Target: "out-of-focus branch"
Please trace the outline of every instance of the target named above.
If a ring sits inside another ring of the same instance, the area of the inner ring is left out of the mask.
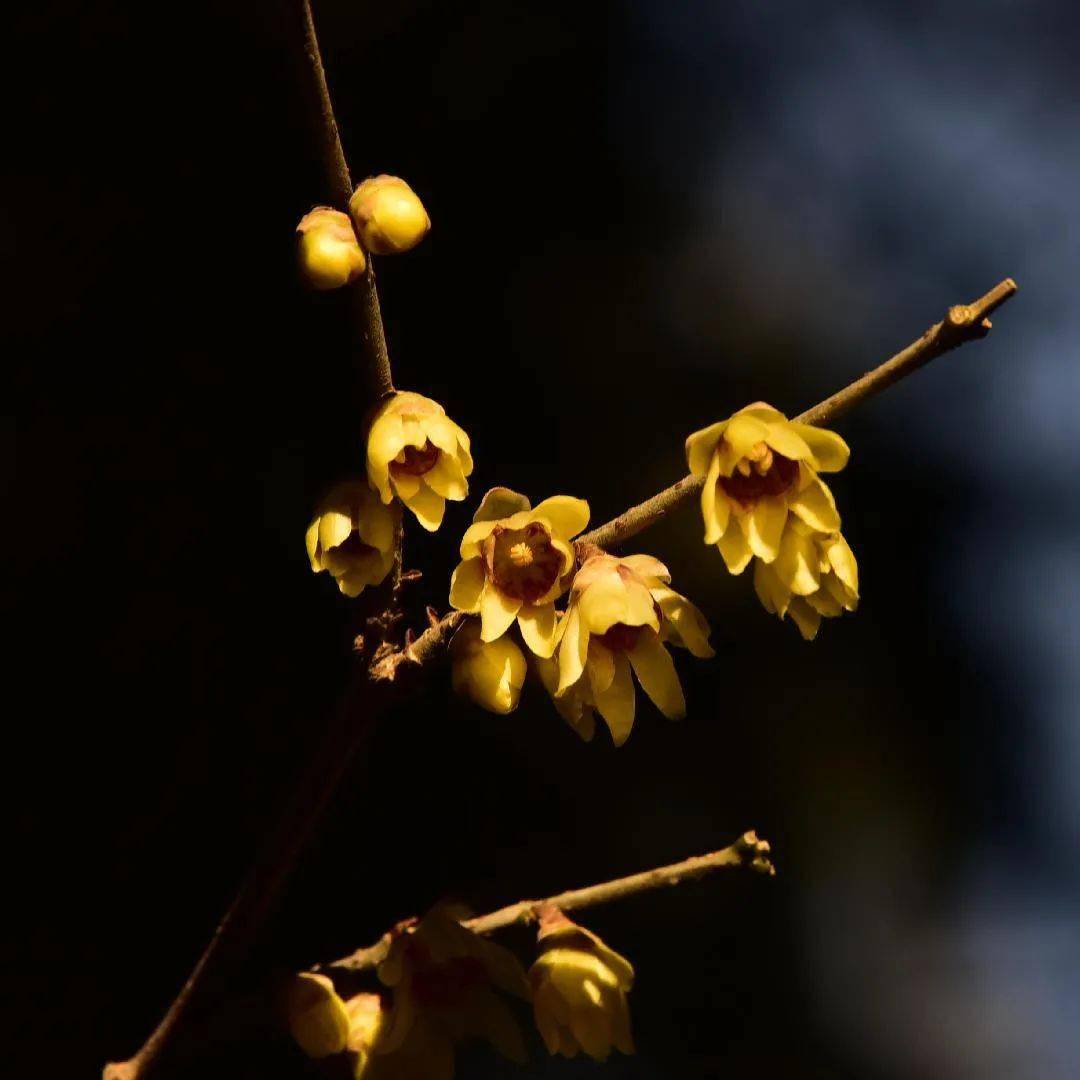
[[[989,315],[1018,291],[1013,279],[1005,279],[973,303],[951,307],[944,320],[930,327],[921,337],[882,364],[815,406],[796,417],[798,421],[819,426],[833,421],[857,404],[876,394],[916,371],[937,357],[967,342],[985,337],[991,328]],[[669,487],[581,537],[578,543],[590,543],[610,550],[655,523],[700,491],[703,485],[703,479],[688,475]]]
[[[717,869],[744,867],[772,876],[776,872],[770,858],[770,845],[749,830],[732,844],[722,850],[614,880],[564,892],[539,900],[523,900],[484,915],[464,920],[463,925],[477,934],[486,935],[516,924],[529,924],[537,921],[541,909],[553,907],[565,912],[593,907],[656,889],[668,887],[699,878]],[[378,965],[386,956],[393,938],[389,932],[372,946],[357,950],[346,957],[325,965],[320,969],[364,970]]]

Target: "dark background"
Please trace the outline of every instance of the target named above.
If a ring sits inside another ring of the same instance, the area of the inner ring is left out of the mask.
[[[435,228],[417,252],[377,264],[396,382],[438,398],[472,435],[477,463],[468,504],[451,506],[439,535],[410,529],[407,561],[427,574],[416,600],[443,604],[459,535],[488,485],[588,497],[597,523],[682,474],[684,435],[758,397],[797,413],[1009,274],[1022,285],[986,341],[951,355],[841,422],[853,460],[834,486],[862,572],[863,606],[808,643],[760,610],[748,579],[729,579],[690,508],[639,539],[712,619],[715,661],[679,657],[691,715],[672,726],[643,701],[628,745],[582,744],[533,685],[516,715],[497,719],[456,702],[439,676],[409,711],[385,721],[236,987],[345,951],[446,894],[483,908],[718,848],[751,825],[774,843],[779,877],[730,876],[595,912],[587,923],[635,962],[636,1058],[609,1061],[606,1077],[1070,1078],[1080,1073],[1080,839],[1078,377],[1078,18],[1073,3],[999,0],[885,3],[368,4],[321,0],[315,6],[345,145],[355,172],[403,174],[426,200]],[[293,277],[293,225],[325,193],[295,85],[280,4],[127,5],[52,1],[19,15],[7,49],[18,87],[9,100],[5,353],[13,382],[4,419],[12,637],[7,718],[15,864],[7,891],[27,910],[9,921],[6,1072],[83,1076],[135,1050],[185,977],[332,708],[349,668],[349,603],[307,568],[302,532],[321,489],[362,462],[353,373],[327,298],[306,295]],[[190,1075],[303,1076],[308,1066],[285,1040],[265,1040],[239,1054],[214,1051]],[[544,1062],[527,1076],[593,1076],[591,1062]],[[481,1053],[461,1060],[463,1077],[513,1074]]]

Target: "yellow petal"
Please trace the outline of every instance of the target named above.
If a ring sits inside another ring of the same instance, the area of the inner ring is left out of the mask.
[[[741,525],[737,519],[731,519],[717,546],[723,557],[728,570],[733,575],[741,574],[749,563],[753,555]]]
[[[609,689],[615,674],[615,663],[612,651],[596,641],[590,641],[590,645],[586,665],[586,670],[592,694],[603,693]]]
[[[495,640],[505,633],[513,623],[522,605],[521,601],[507,596],[495,587],[493,583],[486,583],[480,598],[481,632],[482,640],[489,642]]]
[[[420,422],[427,437],[431,443],[444,453],[451,456],[456,456],[458,448],[458,427],[444,414],[437,413],[421,417]]]
[[[778,578],[785,587],[798,596],[804,596],[817,590],[820,582],[817,553],[812,537],[805,536],[790,528],[785,535],[781,550],[773,565]]]
[[[617,654],[614,659],[614,674],[611,684],[603,694],[595,695],[596,706],[609,728],[615,746],[623,745],[631,732],[635,714],[635,694],[630,665],[625,654]]]
[[[658,631],[659,622],[651,595],[644,583],[639,580],[626,581],[618,572],[611,572],[597,577],[580,595],[577,605],[583,623],[591,633],[602,634],[617,623],[633,626],[647,625]]]
[[[631,1029],[628,1005],[625,993],[614,994],[615,1002],[612,1023],[613,1039],[615,1047],[623,1054],[633,1054],[635,1050]]]
[[[530,507],[529,499],[525,496],[505,487],[495,487],[486,492],[473,516],[473,523],[486,522],[494,522],[522,511],[528,511]]]
[[[814,593],[809,594],[804,598],[807,604],[824,617],[839,617],[845,609],[826,588],[822,587]]]
[[[813,455],[805,441],[791,423],[785,420],[781,420],[769,424],[769,430],[765,440],[766,444],[775,451],[792,460],[802,461],[811,459]]]
[[[583,676],[588,653],[589,631],[582,625],[579,612],[576,606],[572,606],[567,614],[558,656],[559,674],[557,694],[562,695]]]
[[[554,533],[563,540],[568,540],[580,533],[587,527],[590,519],[590,509],[588,503],[584,500],[567,496],[554,496],[542,501],[533,511],[537,517],[542,517],[551,524]]]
[[[324,551],[337,546],[346,541],[352,530],[352,520],[348,513],[335,509],[329,509],[322,514],[319,520],[319,544]]]
[[[556,639],[557,614],[553,603],[540,605],[524,604],[518,614],[518,625],[523,639],[527,647],[538,657],[548,658],[553,655]]]
[[[398,415],[387,412],[384,405],[383,410],[373,423],[369,432],[367,446],[367,472],[370,483],[378,491],[383,502],[388,504],[392,498],[389,480],[389,465],[405,445],[401,419]]]
[[[665,586],[651,589],[653,597],[660,606],[667,625],[673,630],[677,643],[685,647],[696,657],[706,659],[714,656],[715,652],[707,640],[711,632],[707,621],[701,611],[685,597]]]
[[[687,438],[685,446],[687,463],[692,474],[696,476],[704,476],[709,468],[711,458],[728,424],[726,420],[711,425],[693,433]]]
[[[403,472],[391,474],[390,484],[396,495],[403,500],[413,497],[417,494],[423,485],[422,477]]]
[[[819,613],[812,608],[800,597],[794,597],[788,612],[804,639],[808,641],[814,640],[820,627],[821,617]]]
[[[791,592],[783,586],[774,568],[775,564],[771,565],[758,561],[755,565],[754,576],[753,580],[756,593],[764,609],[769,613],[778,615],[782,618],[786,612],[792,596]]]
[[[621,558],[620,562],[644,579],[653,578],[665,584],[669,583],[671,579],[670,571],[663,563],[651,556],[643,554],[628,555]]]
[[[452,501],[463,501],[468,491],[468,484],[455,457],[440,453],[435,465],[424,476],[425,482],[439,495]]]
[[[759,498],[748,516],[747,540],[752,553],[766,562],[772,562],[778,555],[788,511],[787,502],[781,495]]]
[[[645,630],[640,634],[634,647],[628,654],[630,662],[642,688],[662,713],[670,719],[680,719],[686,715],[686,702],[672,658],[656,634]]]
[[[727,527],[730,511],[729,503],[723,493],[719,492],[717,483],[720,472],[720,455],[714,455],[709,465],[701,495],[701,506],[705,529],[704,541],[707,545],[717,543]]]
[[[312,571],[319,572],[323,569],[319,555],[319,541],[320,519],[316,518],[308,527],[305,534],[305,543]]]
[[[402,500],[405,504],[414,514],[421,525],[429,532],[435,532],[439,527],[443,519],[445,508],[445,500],[423,484],[414,495],[408,497],[402,496]]]
[[[361,503],[358,509],[357,526],[361,540],[381,552],[386,552],[394,548],[395,528],[398,518],[398,511],[396,507],[386,508],[372,494],[371,499]]]
[[[303,973],[297,977],[289,988],[287,1012],[291,1033],[306,1055],[313,1058],[319,1058],[343,1051],[346,1047],[349,1033],[349,1017],[344,1003],[337,994],[330,979],[321,974]]]
[[[452,574],[449,599],[450,605],[458,610],[472,614],[479,611],[481,594],[486,580],[482,558],[472,558],[461,561]]]
[[[804,440],[813,454],[813,465],[820,472],[836,472],[842,470],[849,460],[850,450],[845,441],[835,433],[815,426],[792,422],[791,426]]]
[[[463,536],[460,547],[460,554],[463,559],[478,557],[481,553],[481,545],[499,523],[497,520],[485,520],[476,522],[468,527]]]
[[[724,432],[723,443],[723,459],[721,463],[721,473],[729,476],[735,463],[742,458],[759,442],[765,441],[769,431],[769,425],[760,419],[748,414],[735,414],[728,424]]]
[[[838,578],[854,596],[858,597],[858,569],[856,560],[852,550],[843,536],[838,534],[834,541],[827,546],[827,554],[829,562]]]
[[[789,509],[811,528],[821,532],[834,532],[840,528],[840,519],[832,493],[820,478],[815,475],[807,486],[795,495],[788,498]]]

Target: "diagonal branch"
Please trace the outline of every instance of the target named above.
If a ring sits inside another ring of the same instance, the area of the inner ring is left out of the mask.
[[[798,421],[819,426],[835,420],[854,406],[913,373],[937,357],[967,342],[985,337],[992,325],[988,316],[1018,290],[1012,278],[1002,281],[982,297],[970,304],[951,307],[944,320],[931,326],[921,337],[891,358],[828,398],[796,417]],[[657,522],[701,490],[704,481],[700,478],[688,475],[671,486],[581,537],[578,542],[608,549],[615,547]]]
[[[487,935],[515,924],[529,924],[537,921],[540,909],[554,907],[564,912],[584,909],[653,890],[672,886],[702,877],[714,870],[747,867],[770,876],[775,876],[775,869],[769,857],[770,843],[759,839],[754,831],[748,831],[725,849],[614,880],[564,892],[539,900],[523,900],[484,915],[464,920],[463,925],[477,934]],[[316,970],[333,969],[359,971],[377,966],[386,956],[393,939],[392,932],[383,935],[378,942],[331,963],[317,966]]]

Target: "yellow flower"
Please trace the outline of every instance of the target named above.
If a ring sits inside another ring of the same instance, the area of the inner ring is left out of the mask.
[[[506,949],[473,933],[459,923],[459,913],[446,906],[438,906],[417,922],[404,923],[396,931],[385,960],[378,967],[379,980],[393,989],[393,1006],[390,1024],[380,1048],[391,1053],[417,1040],[432,1046],[453,1044],[476,1038],[485,1039],[511,1061],[523,1062],[526,1056],[521,1032],[511,1011],[496,989],[528,1000],[531,996],[528,981],[516,957]]]
[[[627,960],[604,944],[597,936],[573,922],[554,907],[541,910],[538,940],[541,950],[529,973],[537,1026],[550,1054],[560,1053],[569,1059],[582,1050],[596,1061],[605,1061],[614,1047],[626,1055],[634,1052],[627,999],[634,977],[633,969]]]
[[[513,641],[505,635],[492,642],[484,642],[480,636],[480,625],[474,620],[470,620],[457,631],[450,645],[452,668],[452,684],[455,691],[486,710],[503,715],[516,710],[526,673],[526,662],[523,653]]]
[[[754,585],[759,598],[767,611],[780,617],[790,615],[806,641],[816,638],[822,617],[837,617],[844,611],[854,611],[858,604],[858,567],[850,546],[840,532],[824,534],[815,531],[799,520],[792,520],[784,532],[777,558],[770,564],[759,562],[755,565]]]
[[[360,993],[347,1001],[345,1006],[349,1019],[349,1030],[346,1047],[354,1056],[354,1075],[359,1080],[373,1077],[375,1056],[379,1051],[380,1039],[387,1026],[388,1013],[382,995],[375,993]]]
[[[355,598],[367,585],[377,585],[384,580],[394,563],[396,534],[400,519],[398,508],[384,506],[374,492],[363,481],[350,481],[338,485],[328,494],[306,532],[306,547],[313,572],[328,571],[334,577],[341,592]]]
[[[452,576],[449,603],[458,610],[481,615],[481,640],[495,641],[517,620],[525,645],[538,656],[551,657],[556,643],[557,619],[554,602],[565,591],[567,575],[573,570],[575,555],[570,541],[589,524],[589,506],[584,500],[565,496],[553,496],[532,509],[527,498],[506,488],[493,488],[485,496],[460,544],[461,561]]]
[[[580,679],[559,695],[559,666],[557,658],[545,658],[535,657],[536,670],[558,713],[584,741],[591,741],[595,734],[595,704],[592,697],[588,679]]]
[[[423,204],[408,184],[400,178],[384,174],[364,180],[357,188],[350,199],[349,208],[364,246],[370,252],[380,255],[404,252],[416,246],[430,229],[431,223]]]
[[[297,228],[299,237],[298,250],[300,269],[306,281],[314,288],[324,290],[338,288],[360,276],[366,270],[366,260],[348,215],[327,207],[317,207],[302,218]]]
[[[468,491],[466,479],[473,470],[469,436],[447,416],[442,405],[414,392],[396,392],[380,406],[370,427],[367,445],[367,472],[370,483],[379,493],[383,503],[390,504],[395,493],[429,532],[437,530],[443,519],[446,499],[462,502]]]
[[[289,988],[286,1001],[287,1018],[291,1033],[305,1054],[313,1058],[320,1058],[346,1050],[350,1031],[350,1017],[345,1004],[335,991],[333,983],[327,976],[313,973],[299,974]]]
[[[820,479],[817,473],[843,470],[850,454],[846,443],[833,432],[786,419],[781,413],[761,401],[743,409],[729,418],[690,435],[686,442],[687,463],[694,476],[705,478],[700,501],[705,525],[705,543],[717,545],[731,574],[741,573],[754,555],[769,564],[776,558],[789,512],[811,527],[825,533],[839,530],[840,520],[831,491]]]
[[[568,609],[560,623],[557,696],[561,698],[586,679],[588,691],[578,690],[581,711],[594,705],[608,725],[615,745],[623,745],[632,728],[635,714],[635,694],[631,672],[660,711],[671,720],[685,716],[685,698],[666,643],[682,646],[701,659],[715,655],[708,642],[709,628],[704,616],[692,603],[669,587],[670,575],[664,564],[645,554],[621,558],[600,554],[588,558],[574,578]],[[587,739],[592,727],[563,713],[570,723]]]

